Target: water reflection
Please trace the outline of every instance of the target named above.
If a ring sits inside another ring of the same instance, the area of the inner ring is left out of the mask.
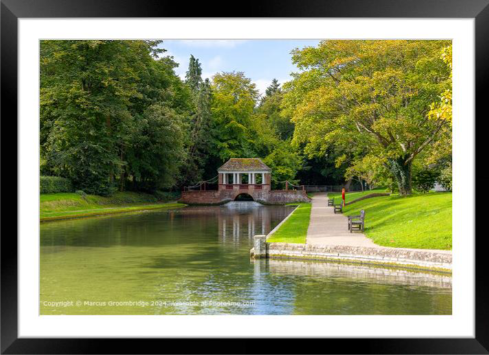
[[[254,262],[248,258],[254,234],[267,234],[292,211],[294,207],[258,205],[253,202],[210,207],[206,206],[51,223],[41,225],[41,301],[141,301],[154,302],[149,306],[55,308],[41,304],[41,314],[451,314],[451,280],[449,276],[432,275],[400,270],[372,268],[362,266],[281,260],[265,260]]]
[[[235,242],[241,237],[245,237],[251,239],[254,235],[261,234],[268,234],[272,228],[272,222],[283,220],[294,208],[282,208],[266,207],[255,202],[232,202],[219,209],[218,213],[219,237],[225,242],[231,239]]]
[[[288,260],[271,259],[264,263],[257,262],[255,269],[255,273],[260,273],[266,270],[268,272],[275,275],[287,275],[302,276],[310,278],[334,278],[353,279],[359,282],[383,284],[398,284],[416,286],[440,288],[451,290],[452,286],[452,278],[450,274],[424,272],[405,269],[400,269],[361,265],[349,264],[330,262],[323,262]]]

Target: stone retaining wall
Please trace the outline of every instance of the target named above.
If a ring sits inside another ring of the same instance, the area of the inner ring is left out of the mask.
[[[266,258],[292,258],[318,260],[330,260],[343,261],[357,263],[369,263],[381,265],[408,267],[448,272],[451,272],[452,266],[452,253],[440,251],[441,252],[411,249],[393,248],[382,248],[342,246],[311,245],[305,244],[274,243],[266,243]],[[253,256],[254,249],[250,252]]]
[[[307,195],[306,191],[302,190],[287,190],[289,191],[281,190],[273,190],[269,192],[267,198],[266,203],[273,204],[283,204],[297,202],[310,202],[311,200]]]
[[[214,191],[216,190],[206,191],[201,190],[193,191],[184,191],[179,201],[180,202],[188,204],[210,204],[208,205],[227,203],[225,202],[233,201],[239,194],[246,193],[252,196],[255,201],[265,204],[284,204],[298,202],[311,202],[305,191],[299,190],[291,190],[287,191],[283,190],[274,190],[270,191],[266,190],[237,189],[235,190],[226,190]]]
[[[347,203],[344,205],[350,205],[356,202],[370,198],[386,196],[390,196],[390,194],[388,193],[374,193],[367,195],[354,200]]]

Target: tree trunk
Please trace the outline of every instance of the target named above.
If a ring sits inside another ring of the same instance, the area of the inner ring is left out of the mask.
[[[122,166],[121,169],[120,176],[120,180],[119,191],[122,192],[124,191],[125,183],[125,166]],[[121,147],[121,153],[120,157],[121,161],[122,162],[124,158],[124,149],[125,148]]]
[[[411,161],[406,163],[408,156],[404,156],[396,159],[389,159],[390,169],[398,185],[399,190],[399,194],[403,196],[410,195],[412,192],[412,182],[411,169],[412,165]]]

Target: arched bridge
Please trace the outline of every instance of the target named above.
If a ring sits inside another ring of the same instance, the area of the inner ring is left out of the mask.
[[[258,186],[251,184],[230,184],[232,185],[220,186],[218,190],[207,190],[186,191],[182,192],[182,196],[179,202],[190,204],[203,204],[207,205],[216,204],[221,204],[236,200],[237,197],[245,194],[250,196],[255,201],[266,204],[283,204],[295,202],[310,202],[305,190],[271,190],[270,185],[264,186],[262,185]]]

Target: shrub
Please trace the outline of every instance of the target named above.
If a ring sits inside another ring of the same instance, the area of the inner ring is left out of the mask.
[[[54,193],[73,192],[73,187],[72,182],[68,179],[60,177],[52,176],[41,176],[40,181],[40,193],[43,194]]]
[[[451,163],[450,165],[443,169],[440,173],[438,180],[442,187],[449,191],[453,190],[452,189],[452,168]]]
[[[155,197],[161,202],[175,201],[177,200],[181,197],[181,193],[179,192],[171,192],[155,191],[154,194]]]
[[[78,190],[74,192],[79,195],[80,195],[82,199],[86,200],[87,196],[87,194],[82,190]]]
[[[431,170],[422,170],[417,173],[413,178],[413,186],[418,190],[425,193],[431,190],[434,186],[439,176],[439,173],[435,171]]]
[[[116,192],[110,198],[106,200],[108,204],[114,204],[118,205],[127,204],[134,204],[153,203],[157,202],[156,197],[150,194],[143,193],[129,192]]]

